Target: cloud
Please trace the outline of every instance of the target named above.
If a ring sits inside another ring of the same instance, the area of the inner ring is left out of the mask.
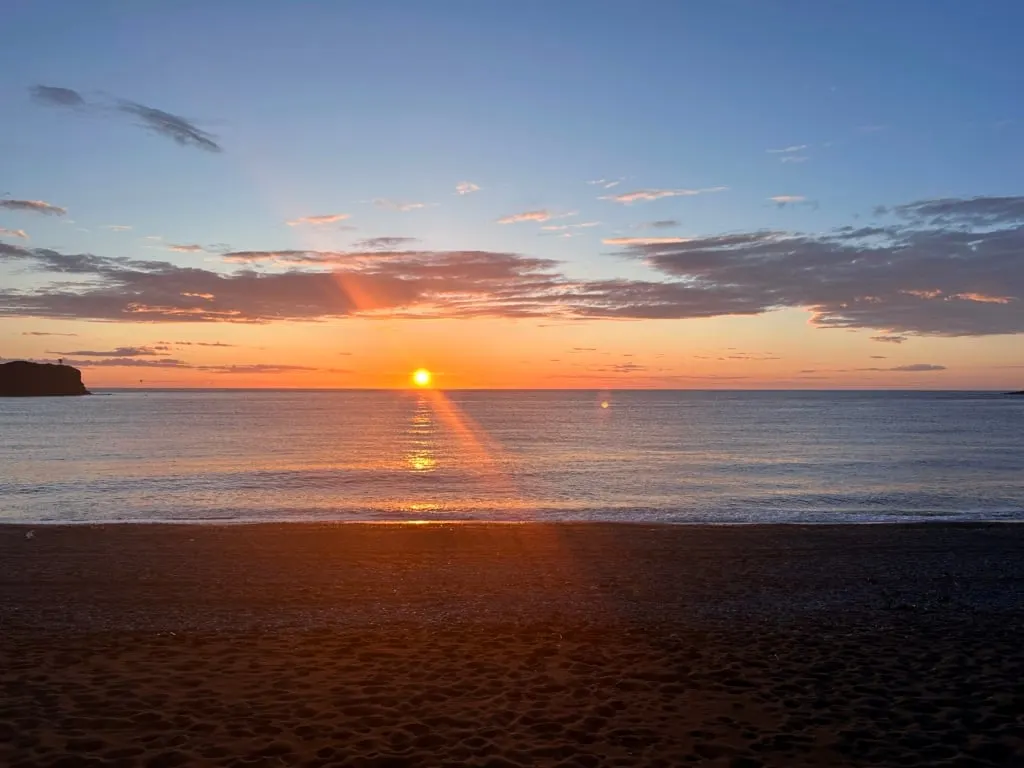
[[[693,196],[706,193],[725,191],[729,187],[720,186],[711,188],[695,189],[643,189],[610,196],[603,196],[599,199],[612,201],[628,205],[640,201],[652,201],[662,198],[680,196]]]
[[[36,102],[47,105],[66,107],[84,107],[86,103],[82,96],[77,91],[66,88],[40,85],[36,85],[30,88],[30,95]]]
[[[859,368],[853,370],[860,371],[883,372],[930,372],[947,370],[946,366],[942,365],[928,364],[911,364],[885,368],[871,367],[873,368]]]
[[[73,333],[40,332],[36,331],[27,331],[22,333],[23,336],[35,336],[40,337],[47,336],[74,337],[78,335],[78,334]]]
[[[874,341],[884,343],[901,344],[908,340],[908,337],[904,335],[886,334],[882,334],[869,337]]]
[[[870,359],[887,359],[887,356],[883,355],[869,355]]]
[[[14,200],[0,199],[0,208],[8,210],[32,212],[39,213],[45,215],[63,216],[67,213],[67,209],[39,200]]]
[[[288,364],[260,363],[256,364],[208,365],[191,366],[198,370],[220,374],[276,374],[294,372],[310,372],[315,371],[333,373],[352,373],[350,369],[326,368]]]
[[[474,183],[467,181],[461,181],[456,186],[456,191],[458,195],[468,195],[480,191],[481,187]]]
[[[966,199],[950,198],[932,199],[892,207],[892,212],[906,219],[943,227],[963,225],[984,227],[999,224],[1024,222],[1024,197],[976,197]],[[876,214],[883,215],[889,211],[883,206],[877,206]]]
[[[541,227],[541,230],[548,231],[563,231],[584,228],[590,228],[600,226],[601,222],[595,221],[589,221],[580,223],[560,225],[546,225]]]
[[[611,245],[629,246],[644,245],[679,244],[687,242],[687,238],[673,237],[612,237],[601,240],[604,244]]]
[[[178,359],[163,357],[154,359],[136,358],[119,358],[87,359],[83,360],[73,359],[63,359],[64,364],[78,368],[101,367],[124,367],[147,368],[191,368],[192,366]]]
[[[885,330],[876,340],[903,341],[907,334],[962,336],[1024,332],[1024,270],[1020,269],[1019,255],[1024,249],[1024,217],[1013,219],[1014,211],[1024,211],[1024,198],[975,198],[943,201],[939,211],[927,201],[909,204],[901,210],[919,214],[910,224],[887,227],[845,227],[819,234],[761,231],[697,238],[676,246],[632,246],[629,251],[666,276],[683,281],[687,293],[708,300],[716,297],[720,309],[731,303],[736,313],[755,313],[783,307],[804,307],[811,311],[817,324],[824,327],[867,328]],[[996,224],[968,229],[979,220]],[[934,216],[938,211],[943,219],[936,224]]]
[[[780,163],[801,163],[805,162],[808,158],[807,156],[799,155],[788,155],[780,157]]]
[[[0,227],[0,236],[15,237],[26,240],[30,238],[24,229],[17,229],[17,230]]]
[[[375,206],[401,212],[406,212],[414,210],[421,209],[428,207],[428,203],[416,202],[404,202],[396,201],[384,198],[377,198],[372,201]]]
[[[572,277],[554,260],[493,251],[290,250],[238,251],[224,254],[225,263],[206,269],[163,262],[58,251],[0,242],[0,262],[14,264],[31,278],[17,287],[0,287],[0,315],[135,322],[210,322],[255,323],[364,316],[417,319],[431,317],[532,317],[561,322],[583,319],[672,319],[761,314],[785,308],[801,308],[811,313],[813,323],[822,328],[871,329],[891,344],[913,335],[964,336],[1024,333],[1024,275],[1019,258],[1024,249],[1024,220],[983,227],[937,226],[929,219],[882,227],[843,227],[818,233],[755,231],[698,237],[679,243],[624,244],[619,255],[630,262],[642,262],[658,275],[653,279]],[[979,204],[946,207],[945,216],[974,215]]]
[[[533,221],[538,222],[545,222],[557,217],[549,211],[545,209],[541,209],[509,215],[498,219],[496,223],[503,224],[509,224]]]
[[[181,341],[158,341],[158,345],[192,346],[213,347],[234,347],[238,345],[220,342],[203,342]]]
[[[896,372],[905,373],[934,372],[947,370],[947,366],[941,365],[919,363],[921,364],[912,364],[889,367],[871,367],[835,369],[805,369],[798,372],[802,374],[829,373],[881,372]]]
[[[680,222],[674,219],[664,219],[645,222],[636,225],[636,228],[641,229],[656,229],[673,228],[679,226]]]
[[[587,181],[588,185],[599,186],[605,189],[609,189],[619,185],[624,180],[623,178],[613,179],[600,179]]]
[[[200,252],[206,252],[205,248],[197,244],[175,244],[171,243],[166,246],[167,250],[175,252],[189,253]]]
[[[418,241],[417,238],[412,237],[390,236],[363,239],[355,242],[352,246],[358,250],[393,250],[397,248],[405,246]]]
[[[212,152],[221,152],[222,149],[213,135],[201,129],[185,118],[168,112],[143,105],[133,101],[121,99],[111,104],[89,104],[77,91],[60,87],[37,85],[29,89],[33,100],[44,105],[55,106],[79,110],[92,109],[99,112],[130,115],[138,119],[141,125],[153,132],[166,137],[183,146],[189,146]]]
[[[782,207],[791,204],[796,204],[806,202],[807,198],[799,195],[776,195],[768,199]]]
[[[337,213],[333,214],[329,214],[306,216],[291,220],[286,222],[288,226],[312,225],[317,226],[345,220],[350,218],[350,214],[344,213]]]
[[[648,366],[643,365],[630,362],[620,363],[594,369],[592,369],[598,372],[621,373],[628,374],[640,371],[649,370]]]
[[[103,228],[113,231],[128,231],[133,228],[129,225],[105,225]]]
[[[118,110],[137,117],[143,126],[155,133],[169,138],[181,146],[189,146],[212,152],[221,152],[222,148],[216,141],[213,135],[201,129],[183,117],[127,100],[123,100],[118,103]]]
[[[767,153],[776,154],[787,154],[799,152],[808,148],[807,144],[803,144],[799,145],[794,145],[783,148],[765,150]]]
[[[86,359],[64,359],[64,364],[79,368],[121,367],[168,369],[183,369],[200,371],[218,374],[276,374],[292,372],[306,372],[317,371],[335,373],[352,373],[349,369],[323,368],[300,365],[267,363],[222,365],[195,365],[180,359],[164,357],[153,359],[142,359],[134,357],[123,357],[121,358]],[[57,362],[54,360],[42,360],[39,362]]]
[[[66,356],[97,357],[107,357],[114,358],[148,356],[156,356],[161,353],[153,347],[119,347],[115,349],[103,351],[91,351],[85,350],[58,352],[51,351],[48,353]]]

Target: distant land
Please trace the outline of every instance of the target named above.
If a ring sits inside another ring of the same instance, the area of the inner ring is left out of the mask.
[[[23,361],[11,361],[0,365],[0,396],[76,396],[91,394],[84,385],[80,370],[71,366]]]

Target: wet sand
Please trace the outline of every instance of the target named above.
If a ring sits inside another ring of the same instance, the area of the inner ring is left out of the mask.
[[[296,525],[35,527],[0,526],[0,765],[8,766],[676,766],[1024,766],[1024,526],[1010,525],[664,527],[641,525]]]

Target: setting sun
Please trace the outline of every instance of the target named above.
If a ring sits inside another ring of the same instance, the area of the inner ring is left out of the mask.
[[[432,375],[430,371],[421,367],[412,374],[412,380],[415,385],[419,387],[426,387],[430,385],[432,380]]]

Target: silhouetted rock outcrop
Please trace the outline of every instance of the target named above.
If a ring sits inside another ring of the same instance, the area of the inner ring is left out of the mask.
[[[35,363],[26,361],[14,361],[0,364],[0,396],[66,396],[90,394],[82,382],[81,372],[76,368],[64,365]]]
[[[1008,395],[1023,396],[1024,396],[1024,390],[1019,390],[1021,391],[1015,391],[1007,393]]]

